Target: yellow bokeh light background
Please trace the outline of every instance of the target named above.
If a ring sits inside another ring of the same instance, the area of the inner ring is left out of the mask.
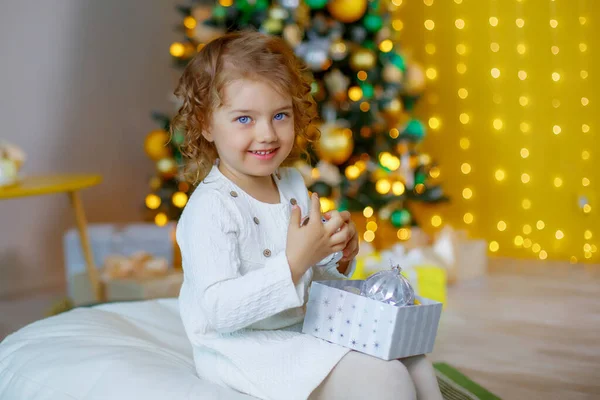
[[[423,148],[439,163],[444,179],[444,190],[451,198],[451,204],[434,211],[446,223],[488,240],[491,254],[511,257],[568,260],[572,262],[600,262],[597,248],[600,244],[600,161],[599,120],[595,113],[600,91],[599,66],[600,22],[600,3],[593,0],[566,1],[538,0],[477,0],[463,1],[437,0],[415,1],[402,1],[395,18],[402,21],[402,30],[398,33],[408,55],[422,63],[424,70],[435,71],[429,74],[427,94],[421,100],[417,112],[424,122],[436,117],[437,129],[429,129]],[[437,100],[434,105],[427,102],[431,97]]]

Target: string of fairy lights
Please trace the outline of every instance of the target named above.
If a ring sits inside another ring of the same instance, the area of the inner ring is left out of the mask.
[[[580,34],[581,41],[578,46],[581,54],[580,57],[581,68],[580,73],[580,78],[584,83],[588,78],[589,60],[586,30],[588,21],[586,15],[586,0],[579,0],[579,6],[580,14],[579,18]],[[588,218],[588,225],[583,233],[583,254],[585,259],[590,259],[597,250],[597,246],[590,242],[593,237]],[[584,214],[591,214],[592,208],[585,193],[579,197],[579,204]],[[583,83],[581,86],[584,92],[581,98],[581,105],[586,108],[586,114],[590,114],[589,107],[589,100],[587,96],[589,85]],[[581,157],[583,165],[583,171],[588,171],[590,168],[589,164],[590,153],[586,145],[581,153]],[[582,142],[587,145],[591,128],[585,119],[581,126],[581,131],[584,136]],[[583,176],[581,183],[584,189],[589,190],[591,183],[589,177]],[[576,256],[571,256],[571,262],[577,262]]]
[[[524,19],[520,17],[523,13],[522,2],[517,2],[516,7],[516,16],[515,23],[517,34],[515,50],[517,54],[517,73],[519,92],[518,104],[521,108],[520,117],[519,130],[523,136],[521,140],[524,146],[519,149],[521,171],[527,170],[529,166],[530,154],[530,150],[526,144],[531,142],[531,128],[530,123],[525,119],[528,114],[528,109],[533,101],[531,98],[528,76],[528,72],[525,67],[528,56],[528,46],[524,29],[525,23]],[[515,236],[513,241],[515,246],[527,249],[533,248],[541,253],[541,258],[547,257],[546,252],[538,244],[534,243],[528,236],[533,232],[533,228],[530,224],[526,223],[521,228],[523,236],[519,234]],[[526,212],[532,208],[532,202],[527,196],[521,199],[521,206]],[[528,193],[530,188],[527,184],[531,178],[529,174],[521,174],[521,181]],[[543,229],[545,223],[540,220],[537,224],[538,229]]]
[[[589,46],[586,39],[586,29],[589,25],[586,0],[579,0],[579,41],[572,39],[572,30],[565,29],[571,21],[562,21],[565,17],[557,9],[558,0],[547,0],[549,4],[548,36],[550,40],[549,52],[552,58],[547,79],[551,97],[536,96],[536,87],[530,82],[533,71],[527,69],[532,66],[531,46],[538,32],[528,28],[524,6],[525,0],[513,0],[516,7],[513,21],[505,19],[507,2],[498,0],[490,0],[487,21],[489,32],[489,79],[488,88],[492,106],[489,111],[489,131],[493,136],[513,132],[513,125],[520,135],[515,155],[509,165],[490,165],[495,183],[514,182],[511,169],[518,168],[515,178],[521,186],[516,206],[525,212],[522,226],[502,218],[484,222],[494,224],[489,244],[490,253],[500,252],[502,246],[512,246],[534,253],[541,261],[549,258],[568,237],[570,243],[582,241],[581,251],[574,250],[570,260],[575,264],[580,258],[591,259],[598,248],[592,241],[591,219],[587,220],[581,239],[575,238],[576,232],[567,232],[559,221],[545,221],[543,215],[536,215],[532,197],[536,197],[538,185],[549,185],[557,190],[569,190],[577,185],[577,205],[584,216],[592,213],[591,146],[592,131],[590,105],[590,86],[584,82],[589,78]],[[470,180],[474,167],[470,161],[471,141],[469,126],[477,118],[469,108],[470,84],[468,70],[470,47],[469,12],[463,12],[464,0],[453,0],[456,16],[453,21],[456,61],[456,105],[458,120],[457,138],[462,160],[459,164],[463,186],[459,191],[462,198],[453,200],[463,209],[462,220],[467,227],[477,220],[471,201],[478,195]],[[573,105],[566,106],[565,102],[571,101],[566,94],[565,85],[573,80],[562,53],[569,54],[571,49],[564,50],[560,47],[577,45],[580,66],[579,77],[583,83],[577,100],[584,109],[580,129],[582,136],[581,162],[583,174],[580,182],[569,182],[572,178],[570,173],[551,175],[549,171],[534,177],[532,157],[539,162],[540,158],[534,138],[544,135],[544,141],[550,143],[547,138],[556,137],[562,140],[576,140],[568,115]],[[435,65],[436,46],[435,35],[437,29],[434,9],[439,0],[423,0],[423,38],[426,75],[430,82],[428,89],[428,101],[431,111],[428,124],[432,131],[439,130],[442,125],[435,82],[446,69]],[[536,107],[551,107],[549,121],[537,121]],[[506,41],[505,28],[514,24],[516,42]],[[506,84],[516,81],[517,96],[509,95],[514,87],[507,91]],[[441,216],[433,215],[431,225],[435,227],[442,225]],[[507,242],[505,236],[493,237],[508,232],[514,232]],[[510,67],[502,64],[508,59],[517,60]],[[508,119],[505,115],[510,110],[519,110]],[[440,9],[448,10],[448,3],[440,4]],[[542,239],[551,234],[551,240]]]
[[[458,143],[461,150],[465,155],[465,159],[469,159],[468,155],[471,147],[471,143],[467,129],[471,120],[471,114],[468,109],[468,102],[466,101],[469,95],[469,89],[466,84],[466,80],[469,44],[468,41],[468,35],[463,32],[465,28],[466,24],[461,12],[462,0],[454,1],[457,6],[457,15],[460,17],[455,19],[454,26],[456,30],[457,44],[455,48],[456,58],[456,81],[459,87],[457,94],[460,107],[458,118],[461,125],[461,136]],[[472,171],[472,165],[465,161],[460,165],[461,173],[466,176],[463,181],[467,184],[462,190],[461,194],[464,201],[466,210],[470,208],[474,195],[474,191],[469,179]],[[475,216],[473,212],[468,211],[463,214],[463,221],[468,225],[473,224]]]
[[[425,53],[427,54],[426,61],[429,66],[427,68],[425,72],[427,77],[430,81],[435,81],[438,76],[438,72],[433,63],[434,57],[437,52],[437,49],[435,45],[435,23],[429,10],[430,7],[434,4],[434,0],[423,0],[426,7],[424,14],[425,16],[424,26],[426,30],[425,35]],[[434,107],[439,103],[439,96],[434,85],[430,85],[428,89],[427,102]],[[441,127],[441,118],[434,115],[428,119],[428,126],[434,131],[438,131]],[[438,227],[442,225],[443,221],[441,216],[436,214],[431,217],[431,225],[434,227]],[[438,167],[436,171],[437,176],[441,173]]]

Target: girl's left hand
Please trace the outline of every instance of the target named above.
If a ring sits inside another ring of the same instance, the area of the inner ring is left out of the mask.
[[[348,229],[347,230],[347,235],[348,239],[345,247],[343,250],[343,258],[339,261],[350,261],[358,254],[359,248],[358,236],[355,224],[352,222],[350,212],[346,211],[339,212],[333,212],[339,215],[344,222],[345,223],[344,230]],[[332,213],[330,212],[324,213],[324,215],[327,220],[331,219]]]

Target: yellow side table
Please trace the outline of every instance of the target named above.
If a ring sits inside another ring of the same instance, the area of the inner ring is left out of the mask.
[[[70,199],[71,205],[74,211],[87,271],[94,294],[95,299],[99,302],[103,300],[103,295],[97,269],[94,264],[93,255],[89,240],[87,233],[87,224],[83,206],[79,191],[100,184],[103,177],[96,175],[58,175],[54,176],[26,177],[22,179],[15,184],[7,187],[0,187],[0,200],[31,196],[36,196],[60,193],[67,193]]]

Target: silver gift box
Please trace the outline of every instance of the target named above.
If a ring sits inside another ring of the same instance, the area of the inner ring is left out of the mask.
[[[347,287],[361,288],[363,281],[356,280],[313,281],[310,290],[302,332],[384,360],[389,360],[430,353],[433,349],[442,309],[442,303],[417,296],[422,305],[398,307],[370,299],[343,289]]]

